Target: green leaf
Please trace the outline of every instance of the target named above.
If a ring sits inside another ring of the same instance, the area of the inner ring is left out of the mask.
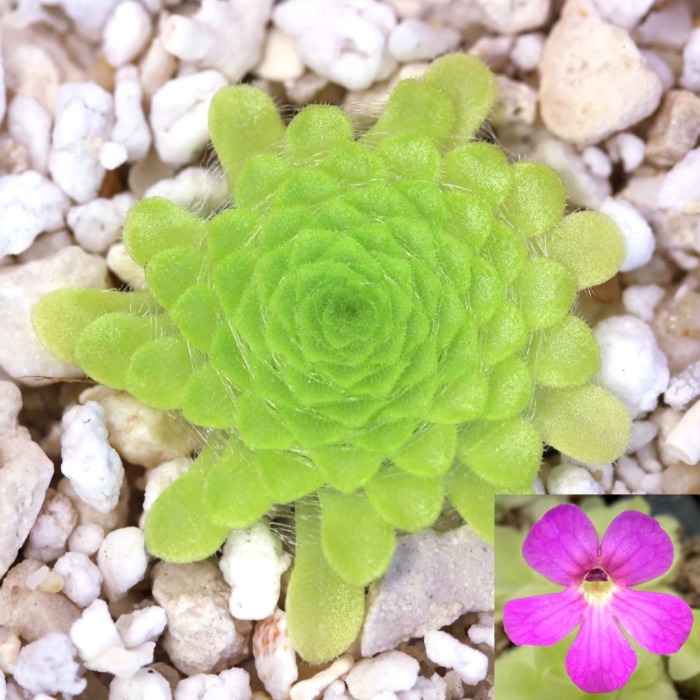
[[[320,664],[335,658],[348,648],[356,638],[361,628],[365,610],[365,599],[364,586],[348,584],[335,573],[323,555],[321,545],[319,506],[313,499],[307,499],[297,503],[295,515],[296,531],[296,552],[285,600],[287,625],[294,650],[309,664]]]
[[[457,433],[454,425],[427,424],[421,427],[401,449],[393,455],[393,460],[400,469],[417,476],[428,477],[438,477],[446,473],[452,465],[456,453]]]
[[[583,386],[564,389],[539,389],[535,396],[533,421],[546,442],[570,457],[591,464],[606,464],[623,455],[629,444],[631,432],[631,418],[628,410],[620,400],[604,388],[588,384]]]
[[[321,507],[321,541],[324,554],[330,565],[343,580],[352,585],[364,586],[384,574],[389,565],[395,549],[395,537],[393,529],[372,507],[364,494],[360,492],[348,495],[327,489],[319,492],[319,500]]]
[[[311,493],[323,484],[323,475],[310,460],[302,455],[290,452],[266,450],[257,450],[255,454],[255,462],[260,474],[262,481],[275,503],[282,504],[297,500]]]
[[[182,563],[205,559],[216,551],[226,538],[230,528],[211,519],[209,505],[204,498],[204,486],[206,475],[204,465],[197,460],[187,472],[166,488],[153,504],[146,517],[145,530],[145,538],[146,548],[150,554],[166,561]]]
[[[284,135],[284,126],[272,98],[261,90],[249,85],[222,88],[214,96],[209,107],[209,131],[211,139],[227,178],[230,193],[234,191],[239,172],[246,161],[258,154],[268,151],[281,142]]]
[[[441,512],[445,493],[442,480],[422,477],[404,472],[388,465],[365,485],[365,491],[374,510],[389,523],[399,529],[409,532],[414,532],[428,527],[436,521]]]

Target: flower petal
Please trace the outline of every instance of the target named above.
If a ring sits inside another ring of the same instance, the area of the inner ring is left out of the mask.
[[[538,521],[533,525],[523,544],[523,555],[528,565],[550,580],[563,585],[580,584],[587,571],[592,568],[597,558],[599,545],[597,533],[592,523],[582,509],[572,504],[562,504],[550,510]]]
[[[672,654],[677,652],[689,636],[693,622],[692,610],[686,602],[673,595],[622,588],[615,592],[611,602],[611,607],[616,618],[622,626],[636,642],[651,652],[659,654]]]
[[[609,692],[622,688],[636,668],[637,662],[636,654],[618,626],[609,605],[591,605],[586,608],[580,630],[566,657],[566,669],[573,682],[583,691],[591,694]]]
[[[611,576],[617,585],[630,586],[648,581],[666,572],[672,564],[674,556],[673,546],[670,538],[655,519],[641,512],[631,510],[623,512],[613,520],[604,535],[601,544],[601,565]]]
[[[503,612],[503,621],[506,634],[516,644],[527,644],[541,646],[551,645],[561,640],[575,628],[581,620],[586,606],[585,600],[581,592],[575,588],[569,588],[562,592],[512,600],[506,603]]]

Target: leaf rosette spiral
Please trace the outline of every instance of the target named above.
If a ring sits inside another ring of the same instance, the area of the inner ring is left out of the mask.
[[[211,101],[210,135],[229,183],[233,207],[204,221],[163,198],[144,199],[127,216],[123,239],[132,258],[145,269],[148,291],[128,292],[69,289],[50,294],[35,308],[35,328],[46,345],[60,358],[79,364],[89,376],[161,410],[178,411],[191,423],[207,430],[207,443],[190,470],[163,492],[147,515],[146,534],[149,551],[173,562],[200,559],[214,553],[231,529],[250,526],[276,504],[294,503],[315,521],[306,534],[320,555],[301,550],[290,589],[311,570],[351,597],[386,570],[395,547],[395,531],[416,531],[434,523],[446,499],[484,536],[489,536],[493,492],[528,490],[539,469],[544,441],[581,460],[603,464],[625,451],[631,423],[624,405],[590,380],[599,368],[599,353],[592,331],[575,313],[576,291],[611,278],[625,257],[624,242],[611,220],[593,211],[565,215],[565,189],[557,173],[540,163],[509,163],[499,147],[473,138],[497,99],[494,77],[476,58],[454,54],[435,61],[421,79],[399,82],[375,126],[358,138],[350,118],[337,107],[314,105],[302,109],[286,127],[269,95],[251,86],[224,88]]]

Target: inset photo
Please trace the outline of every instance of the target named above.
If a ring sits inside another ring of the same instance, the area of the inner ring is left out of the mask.
[[[614,698],[620,700],[700,700],[700,496],[552,496],[496,496],[495,573],[495,697],[499,700],[581,700],[589,698]]]

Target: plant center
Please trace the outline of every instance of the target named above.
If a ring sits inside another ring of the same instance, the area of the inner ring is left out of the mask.
[[[604,605],[608,603],[617,587],[609,577],[606,571],[600,568],[593,568],[587,572],[581,585],[581,590],[588,604],[593,605]]]

